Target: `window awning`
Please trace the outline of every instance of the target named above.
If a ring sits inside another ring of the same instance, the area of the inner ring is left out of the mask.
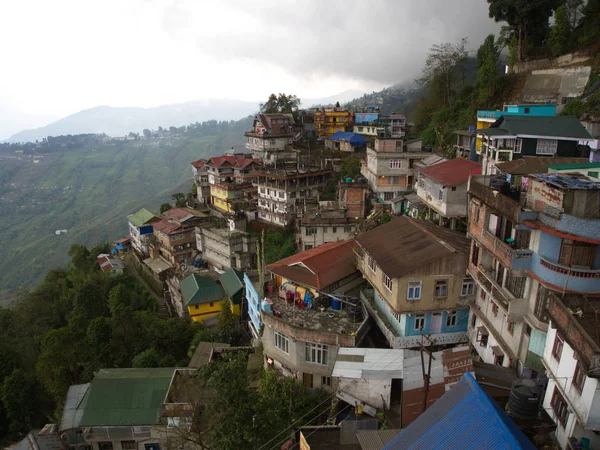
[[[504,352],[503,351],[500,347],[501,346],[491,346],[492,350],[495,356],[504,356]]]

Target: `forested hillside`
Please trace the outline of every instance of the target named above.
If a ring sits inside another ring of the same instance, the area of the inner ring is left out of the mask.
[[[0,246],[3,256],[0,260],[0,304],[7,301],[19,286],[25,287],[40,281],[48,270],[61,265],[67,260],[67,250],[75,243],[93,246],[102,242],[115,240],[127,233],[126,215],[143,206],[155,210],[174,192],[188,192],[192,187],[190,161],[222,152],[234,146],[238,152],[243,149],[243,132],[251,126],[250,118],[234,122],[206,122],[163,133],[165,137],[126,141],[92,140],[77,144],[77,139],[66,137],[62,139],[56,138],[56,145],[0,145],[0,219]],[[67,229],[67,234],[56,235],[54,231]],[[14,152],[20,148],[25,150],[23,154]]]

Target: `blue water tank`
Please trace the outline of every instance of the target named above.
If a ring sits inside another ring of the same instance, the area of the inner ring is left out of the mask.
[[[332,298],[331,301],[331,306],[333,310],[337,310],[340,311],[341,309],[341,300],[334,298]]]

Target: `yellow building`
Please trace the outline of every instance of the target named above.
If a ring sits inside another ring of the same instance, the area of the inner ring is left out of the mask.
[[[222,185],[212,185],[210,188],[211,197],[213,206],[225,212],[234,212],[234,205],[235,201],[238,191],[228,189]]]
[[[316,134],[320,137],[327,137],[339,131],[349,131],[350,129],[352,114],[348,111],[342,110],[338,108],[327,108],[315,111],[314,121]]]

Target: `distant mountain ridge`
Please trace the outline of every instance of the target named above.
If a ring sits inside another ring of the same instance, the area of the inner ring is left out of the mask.
[[[225,99],[211,99],[159,106],[149,108],[100,106],[80,111],[55,121],[42,127],[20,131],[4,141],[9,142],[33,142],[47,137],[71,134],[104,133],[110,136],[124,136],[131,132],[141,132],[145,128],[156,129],[160,126],[167,128],[171,126],[178,127],[192,123],[210,120],[238,120],[249,115],[255,114],[259,108],[260,102]],[[323,98],[305,99],[301,102],[303,107],[332,104],[338,101],[342,103],[361,95],[362,91],[353,90]]]

